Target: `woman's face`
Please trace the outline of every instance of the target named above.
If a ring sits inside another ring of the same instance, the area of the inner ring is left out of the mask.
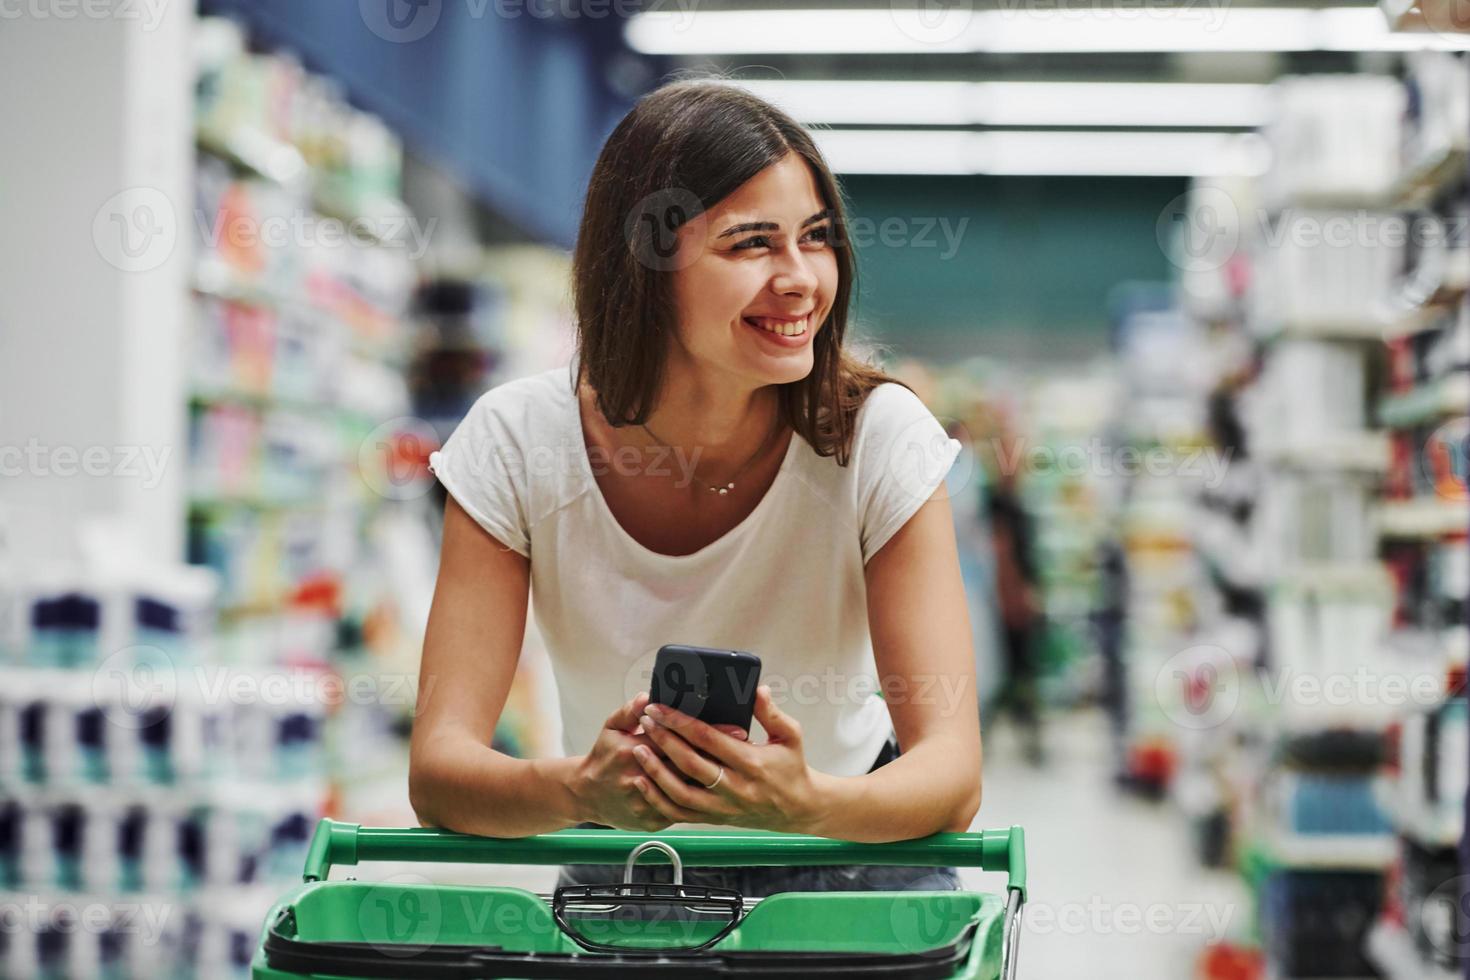
[[[753,387],[799,381],[813,370],[813,338],[831,310],[838,284],[837,259],[829,242],[833,226],[813,175],[802,157],[790,152],[781,161],[766,168],[702,216],[680,228],[680,250],[688,248],[692,257],[676,270],[674,290],[678,313],[677,342],[689,359],[702,368],[736,375]]]

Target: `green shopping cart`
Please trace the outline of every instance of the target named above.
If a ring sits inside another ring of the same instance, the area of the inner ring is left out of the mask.
[[[742,976],[799,980],[832,976],[1014,980],[1026,888],[1024,833],[1021,828],[943,834],[902,842],[866,845],[813,836],[742,830],[683,830],[649,834],[574,828],[520,839],[478,837],[429,829],[371,828],[323,819],[310,842],[302,883],[268,912],[251,968],[254,979],[320,978],[612,978],[630,975],[683,978]],[[686,885],[681,872],[685,864],[698,867],[865,864],[975,867],[1008,874],[1006,897],[967,891],[781,892],[762,898],[746,897],[733,888]],[[386,881],[328,880],[331,867],[366,862],[437,862],[512,864],[624,864],[622,883],[562,886],[549,896],[514,887],[446,885],[395,876]],[[634,882],[634,868],[643,855],[672,866],[672,883]]]

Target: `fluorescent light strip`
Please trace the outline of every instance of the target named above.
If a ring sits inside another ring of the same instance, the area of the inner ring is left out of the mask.
[[[1254,84],[883,81],[751,79],[732,82],[777,105],[805,124],[850,125],[879,125],[1169,127],[1262,127],[1270,120],[1269,86]]]
[[[900,130],[819,130],[812,133],[829,165],[838,173],[1126,176],[1254,176],[1264,172],[1269,161],[1268,144],[1257,134],[1195,133],[1150,133],[1103,131],[1045,132],[1021,131],[988,132]]]
[[[1231,8],[1222,0],[1182,7],[1068,8],[1022,9],[1026,0],[1001,0],[1017,9],[972,11],[965,5],[927,13],[894,9],[676,10],[639,13],[626,24],[625,39],[635,51],[661,55],[776,54],[1068,53],[1236,51],[1272,52],[1311,51],[1470,50],[1470,35],[1393,33],[1377,7],[1322,9],[1290,8]]]

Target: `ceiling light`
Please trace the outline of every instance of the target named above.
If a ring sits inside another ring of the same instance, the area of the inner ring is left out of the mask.
[[[1269,86],[1252,84],[896,81],[853,81],[755,79],[732,82],[783,108],[802,123],[834,125],[933,125],[1019,127],[1026,126],[1256,128],[1266,124],[1270,113]]]
[[[664,55],[773,54],[1067,53],[1239,51],[1274,52],[1297,51],[1470,50],[1470,35],[1393,33],[1376,6],[1326,9],[1275,7],[1242,8],[1217,0],[1175,7],[1158,6],[1029,8],[1019,0],[1002,0],[1010,9],[973,10],[963,5],[922,13],[917,9],[819,9],[650,11],[633,16],[625,28],[628,44],[639,52]]]
[[[817,130],[812,133],[829,165],[838,173],[1131,176],[1254,176],[1264,172],[1269,161],[1269,148],[1259,134],[1086,131],[1056,132],[1023,131],[893,130]]]

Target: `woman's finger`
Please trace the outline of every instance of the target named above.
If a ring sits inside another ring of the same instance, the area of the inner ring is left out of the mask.
[[[758,688],[754,709],[755,716],[772,741],[800,743],[801,738],[801,730],[798,722],[775,705],[773,701],[770,687],[761,684]]]
[[[657,786],[653,785],[648,777],[636,779],[635,784],[649,805],[656,811],[667,819],[674,822],[709,822],[701,819],[703,815],[684,809],[676,804]]]
[[[749,772],[754,761],[751,755],[755,750],[748,742],[733,737],[698,719],[665,706],[649,704],[644,708],[644,715],[652,720],[653,725],[644,724],[645,729],[660,727],[671,731],[719,763],[741,772]]]
[[[635,697],[622,705],[610,714],[603,727],[631,733],[636,727],[638,720],[649,700],[649,692],[639,692]]]
[[[666,760],[686,775],[705,784],[712,782],[717,775],[719,764],[698,752],[676,731],[662,728],[651,722],[646,722],[646,727],[653,730],[649,732],[649,739]]]

